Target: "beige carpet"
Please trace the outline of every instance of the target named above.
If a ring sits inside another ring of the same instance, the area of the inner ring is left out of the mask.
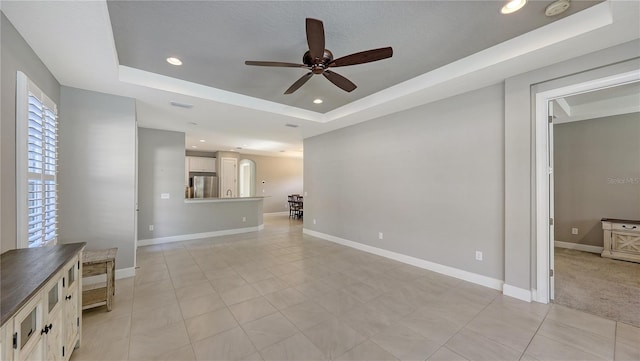
[[[597,254],[560,248],[555,248],[555,303],[640,327],[640,263],[635,263],[604,258]]]

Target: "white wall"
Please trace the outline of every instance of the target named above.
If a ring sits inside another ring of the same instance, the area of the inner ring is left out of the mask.
[[[117,247],[116,269],[132,269],[135,264],[135,229],[134,224],[135,208],[136,136],[136,116],[134,99],[94,92],[63,86],[61,90],[59,154],[60,212],[60,243],[87,242],[87,250]]]
[[[249,159],[254,161],[256,165],[256,196],[267,196],[264,200],[264,207],[263,211],[266,213],[288,212],[288,200],[287,196],[291,194],[303,194],[303,159],[297,158],[274,157],[245,154],[240,154],[240,160],[245,159]]]
[[[16,222],[16,151],[16,126],[16,71],[22,71],[60,107],[60,84],[24,40],[5,16],[4,13],[0,13],[0,78],[1,82],[0,91],[0,132],[2,136],[0,144],[0,248],[1,252],[16,248],[17,243]]]

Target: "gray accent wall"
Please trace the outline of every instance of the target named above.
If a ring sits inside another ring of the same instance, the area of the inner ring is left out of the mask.
[[[640,68],[640,41],[632,41],[608,49],[585,55],[506,79],[502,96],[496,93],[503,87],[495,86],[433,103],[305,140],[304,189],[309,194],[305,199],[305,228],[330,235],[504,280],[507,285],[528,291],[536,288],[536,248],[535,111],[535,95],[539,92],[622,73]],[[485,261],[477,263],[472,257],[476,247],[483,247]],[[503,139],[492,138],[480,124],[495,130]],[[487,176],[489,171],[501,173],[501,180]],[[469,229],[477,226],[478,237],[473,237]],[[378,232],[383,232],[384,240],[377,240]],[[564,52],[562,44],[557,44],[557,51]],[[502,168],[495,165],[494,161],[503,162]],[[494,205],[497,198],[502,205]]]
[[[537,288],[536,277],[537,267],[536,253],[537,241],[536,228],[535,131],[535,97],[537,93],[597,79],[634,70],[640,68],[640,41],[631,41],[611,48],[578,57],[546,67],[519,75],[505,80],[505,202],[505,283],[511,286],[526,290]],[[563,52],[562,44],[557,44],[557,51]]]
[[[245,159],[253,160],[256,165],[256,173],[255,196],[265,196],[263,209],[264,213],[288,212],[288,200],[287,196],[291,194],[303,194],[303,159],[299,158],[273,157],[247,154],[240,154],[240,160]]]
[[[253,227],[263,224],[261,200],[206,203],[185,203],[184,173],[185,169],[185,134],[180,132],[138,128],[139,144],[138,150],[139,162],[139,185],[138,200],[139,204],[138,239],[142,240]],[[169,193],[169,199],[160,198],[163,193]],[[149,231],[149,225],[154,225],[154,231]],[[246,221],[242,222],[242,217],[246,217]]]
[[[603,233],[600,219],[611,218],[640,220],[640,113],[627,114],[554,125],[554,156],[555,240],[603,247]],[[571,228],[578,228],[578,235],[571,234]]]
[[[497,279],[504,279],[504,88],[499,84],[314,137],[305,139],[304,179],[305,201],[304,228]],[[475,250],[483,251],[484,261],[475,261]],[[378,239],[378,232],[383,232],[383,240]]]
[[[63,86],[61,90],[59,155],[60,209],[60,243],[87,242],[87,250],[117,247],[116,269],[135,267],[135,183],[136,161],[136,111],[134,99],[100,93]]]
[[[22,71],[50,98],[60,107],[60,84],[9,21],[0,11],[0,78],[1,82],[0,97],[0,132],[1,136],[0,149],[0,252],[15,249],[17,245],[16,216],[16,124],[16,77],[17,71]]]

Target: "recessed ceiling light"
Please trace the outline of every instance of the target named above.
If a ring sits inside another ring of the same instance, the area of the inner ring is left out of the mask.
[[[319,98],[317,98],[313,100],[314,105],[315,104],[319,104],[323,103],[323,100]]]
[[[198,123],[194,122],[188,122],[188,124],[194,126],[198,125]]]
[[[248,145],[247,144],[243,144],[243,147],[248,147]]]
[[[182,61],[178,58],[174,57],[169,57],[165,60],[170,64],[173,65],[178,66],[182,65]]]
[[[519,10],[526,4],[527,0],[510,0],[509,2],[502,7],[501,12],[503,14],[510,14],[515,12]]]
[[[297,126],[299,125],[288,123],[284,125],[288,127],[296,128],[299,127]]]
[[[193,145],[194,146],[190,146],[193,148],[197,148],[197,146]]]
[[[206,141],[203,139],[198,140],[203,143]]]

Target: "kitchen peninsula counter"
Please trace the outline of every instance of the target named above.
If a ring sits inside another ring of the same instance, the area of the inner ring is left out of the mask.
[[[225,235],[258,231],[263,229],[263,197],[233,197],[229,198],[196,198],[168,199],[162,206],[175,208],[174,216],[164,219],[160,222],[152,219],[142,220],[142,226],[139,231],[138,246],[215,237]]]

